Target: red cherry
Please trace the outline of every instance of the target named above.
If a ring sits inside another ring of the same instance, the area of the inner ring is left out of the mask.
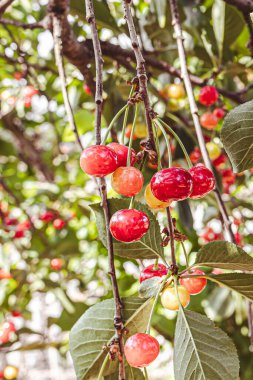
[[[88,95],[91,95],[92,93],[92,92],[89,86],[85,85],[83,87],[84,92]]]
[[[148,216],[144,212],[134,209],[124,209],[116,212],[112,217],[110,223],[110,230],[113,237],[117,240],[123,242],[131,242],[139,240],[144,234],[148,231],[150,223]]]
[[[224,118],[225,114],[225,111],[221,108],[216,108],[213,112],[213,114],[218,118],[216,119],[220,119]]]
[[[12,277],[12,275],[8,272],[3,269],[0,269],[0,280],[5,279],[11,279]]]
[[[63,228],[64,228],[65,224],[66,224],[65,221],[59,218],[54,220],[53,225],[55,229],[60,230]]]
[[[192,192],[190,196],[191,199],[198,199],[203,197],[208,194],[208,193],[214,189],[216,181],[214,176],[212,172],[202,164],[197,164],[197,165],[190,169],[189,172],[191,173],[193,181],[193,185]]]
[[[158,341],[153,337],[147,334],[143,333],[138,333],[128,338],[125,344],[124,349],[125,356],[127,361],[131,367],[138,368],[146,367],[147,366],[156,359],[159,353],[160,349]]]
[[[30,96],[30,98],[37,94],[38,94],[38,90],[32,86],[26,86],[24,89],[24,96],[29,98]]]
[[[216,102],[219,96],[219,95],[215,87],[211,86],[204,86],[200,91],[199,98],[199,102],[204,105],[207,106],[211,105]]]
[[[24,100],[24,107],[27,108],[31,108],[32,103],[31,98],[32,97],[25,97]]]
[[[202,236],[201,236],[205,243],[211,242],[212,241],[221,240],[223,239],[223,235],[221,233],[217,233],[210,227],[206,227],[203,232]]]
[[[15,324],[13,322],[9,321],[5,321],[2,326],[2,328],[10,333],[11,332],[15,332],[16,330]]]
[[[209,112],[205,112],[200,118],[200,122],[201,126],[207,129],[213,129],[217,126],[218,122],[218,121],[217,117],[213,114]]]
[[[207,283],[207,279],[205,278],[184,278],[184,276],[195,275],[202,275],[206,274],[202,271],[198,269],[192,269],[190,275],[189,273],[185,273],[180,279],[180,284],[186,288],[188,290],[189,294],[194,295],[201,293],[204,289]]]
[[[191,174],[186,170],[182,168],[174,167],[172,168],[164,169],[158,172],[152,177],[151,182],[151,190],[154,196],[161,201],[165,202],[172,201],[172,200],[177,201],[185,199],[189,197],[192,191],[193,182]]]
[[[4,373],[2,372],[0,372],[0,379],[4,379]]]
[[[165,265],[161,264],[158,264],[158,268],[156,270],[155,267],[153,264],[143,269],[140,275],[140,283],[141,283],[146,280],[156,276],[159,277],[161,277],[167,275],[168,271],[168,270]]]
[[[8,342],[10,337],[10,333],[9,331],[4,329],[1,326],[0,329],[0,344],[4,344]]]
[[[18,220],[15,218],[11,218],[7,217],[4,219],[5,225],[10,226],[16,225],[18,224]]]
[[[195,164],[201,159],[201,153],[199,148],[197,147],[196,146],[192,152],[191,152],[189,156],[192,163]]]
[[[63,260],[59,258],[54,258],[53,260],[52,258],[50,265],[53,270],[58,271],[62,269],[63,264]]]
[[[242,246],[242,235],[238,232],[235,233],[235,238],[236,244],[240,246],[241,244]]]
[[[119,194],[129,197],[133,196],[137,194],[141,191],[144,182],[144,178],[140,170],[134,167],[118,167],[112,176],[112,188]]]
[[[118,167],[126,166],[127,164],[127,157],[129,148],[127,146],[114,142],[111,143],[107,145],[107,146],[113,150],[117,155],[118,159]],[[134,149],[131,149],[131,165],[133,166],[135,163],[137,159]]]
[[[14,238],[18,239],[24,237],[25,235],[25,234],[24,230],[20,229],[18,229],[15,231]]]
[[[225,169],[221,170],[223,184],[230,185],[232,185],[235,181],[235,175],[232,170],[233,169],[227,168],[229,169]]]
[[[22,313],[16,310],[13,310],[11,313],[12,317],[16,318],[17,317],[22,317]]]
[[[55,213],[51,211],[46,211],[46,212],[42,214],[39,218],[41,221],[48,222],[52,221],[55,217]]]
[[[218,167],[224,163],[226,162],[227,158],[225,155],[226,154],[221,153],[219,157],[212,161],[213,165],[217,168]]]
[[[29,230],[31,228],[31,224],[29,220],[27,220],[18,224],[18,229],[23,230]]]
[[[130,124],[129,127],[128,125],[125,131],[125,135],[129,140],[131,133],[131,131],[132,129]],[[135,135],[135,131],[133,135],[133,140],[136,140],[137,138],[136,133]]]
[[[115,171],[118,166],[118,159],[116,153],[111,149],[106,146],[102,145],[93,145],[83,150],[80,160],[80,165],[82,170],[86,173],[93,176],[98,177],[103,177]]]

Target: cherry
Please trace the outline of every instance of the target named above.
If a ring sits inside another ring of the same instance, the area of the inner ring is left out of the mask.
[[[112,217],[110,223],[110,230],[113,237],[117,240],[123,242],[131,242],[139,240],[144,234],[148,231],[150,223],[148,216],[144,212],[134,209],[123,209],[116,212]]]
[[[124,196],[131,197],[137,194],[141,191],[143,185],[144,179],[144,178],[140,170],[134,167],[120,167],[116,169],[116,170],[113,174],[111,179],[112,183],[112,187],[117,193],[122,195]]]
[[[131,367],[138,368],[146,367],[147,366],[156,359],[160,351],[160,347],[158,341],[153,337],[147,334],[143,333],[136,333],[127,339],[124,347],[124,351],[127,361]]]
[[[0,372],[0,379],[4,379],[4,373],[2,372]]]
[[[214,104],[217,100],[219,96],[219,95],[215,87],[211,86],[204,86],[200,91],[199,98],[199,102],[204,105],[207,106]]]
[[[63,264],[63,260],[60,258],[55,258],[51,260],[50,265],[53,270],[58,271],[62,269]]]
[[[2,326],[2,328],[10,333],[11,332],[15,332],[16,330],[15,324],[13,322],[9,321],[5,321]]]
[[[189,172],[191,173],[193,181],[193,186],[192,191],[190,197],[192,199],[198,199],[203,197],[208,194],[208,193],[214,189],[216,181],[214,176],[212,172],[202,164],[197,164],[197,165],[190,169]]]
[[[38,94],[38,90],[32,86],[26,86],[24,89],[24,96],[30,98],[37,94]]]
[[[213,164],[216,168],[225,163],[227,159],[227,156],[226,158],[225,154],[222,153],[217,159],[213,160],[212,164],[213,162]]]
[[[86,173],[93,176],[98,177],[103,177],[115,171],[118,166],[118,161],[117,154],[110,148],[106,146],[102,145],[93,145],[83,150],[80,160],[80,165],[82,170]]]
[[[192,152],[191,152],[189,156],[192,163],[195,164],[199,161],[201,157],[201,153],[199,148],[197,147],[196,146]]]
[[[0,344],[4,344],[8,342],[9,341],[10,333],[9,331],[4,329],[1,326],[0,331]]]
[[[84,92],[88,95],[91,95],[92,93],[92,92],[89,86],[85,85],[83,87]]]
[[[207,243],[212,241],[221,240],[223,237],[221,233],[217,233],[212,229],[214,228],[209,227],[205,227],[204,231],[201,237]]]
[[[145,200],[149,207],[155,209],[165,208],[169,206],[172,203],[170,202],[163,202],[156,198],[153,194],[151,190],[151,186],[152,185],[148,184],[145,190],[144,196],[145,198]]]
[[[194,295],[198,294],[202,292],[206,286],[207,282],[207,279],[205,278],[193,278],[187,277],[189,278],[184,278],[184,276],[195,275],[204,275],[205,273],[199,269],[192,269],[190,275],[189,273],[185,273],[180,279],[180,284],[185,287],[188,291],[190,295]]]
[[[118,167],[126,166],[127,164],[127,158],[129,149],[127,146],[114,142],[111,143],[107,145],[107,146],[113,150],[117,155],[118,159]],[[133,166],[135,163],[137,159],[134,149],[131,149],[131,165]]]
[[[12,277],[12,275],[8,272],[3,269],[0,269],[0,280],[5,279],[11,279]]]
[[[4,378],[7,380],[12,380],[17,378],[18,374],[18,368],[11,365],[7,366],[6,366],[4,370]]]
[[[63,219],[57,218],[59,219],[56,219],[53,221],[53,225],[55,229],[60,230],[63,228],[64,228],[64,227],[66,223]]]
[[[161,201],[166,202],[183,200],[189,197],[192,191],[193,184],[193,180],[191,174],[186,170],[182,168],[174,167],[172,168],[164,169],[158,172],[152,177],[151,182],[151,190],[154,196]]]
[[[26,96],[24,99],[24,107],[27,108],[31,108],[32,102],[31,97]]]
[[[213,114],[218,118],[216,119],[220,119],[224,118],[225,114],[225,111],[221,108],[216,108],[213,112]]]
[[[15,218],[10,218],[8,217],[4,219],[4,221],[5,225],[10,226],[16,225],[18,224],[18,220]]]
[[[217,117],[213,114],[209,112],[205,112],[200,118],[200,122],[201,126],[207,129],[213,129],[217,126],[218,122],[218,121]]]
[[[178,310],[179,308],[178,300],[175,287],[166,287],[162,292],[161,298],[161,302],[164,307],[169,310]],[[190,301],[190,295],[188,291],[184,286],[180,285],[178,287],[178,293],[179,299],[183,307],[187,307]]]
[[[17,317],[22,317],[22,313],[20,311],[14,310],[11,312],[12,317],[16,318]]]
[[[141,283],[146,280],[156,276],[159,277],[161,277],[167,275],[168,271],[168,270],[165,265],[161,264],[158,264],[158,268],[156,270],[155,265],[152,264],[142,270],[140,276],[140,283]]]
[[[221,155],[221,151],[220,147],[216,144],[212,142],[208,142],[206,145],[207,150],[210,158],[212,159],[210,160],[214,160],[216,159]]]
[[[23,238],[25,235],[25,233],[23,229],[18,229],[15,231],[14,238],[18,239],[21,238]]]
[[[236,244],[240,246],[241,244],[242,246],[242,239],[243,241],[242,236],[239,232],[236,232],[235,234],[235,238]]]
[[[17,228],[21,230],[29,230],[31,227],[31,222],[29,220],[25,220],[27,221],[24,221],[18,224]]]
[[[128,125],[125,131],[125,136],[129,139],[131,134],[132,126],[133,125]],[[136,140],[137,138],[136,134],[135,136],[135,131],[133,135],[133,140]]]
[[[232,185],[235,181],[235,176],[232,170],[233,169],[228,168],[226,169],[221,170],[222,178],[223,183],[228,185]]]
[[[174,99],[180,99],[185,97],[185,92],[184,88],[182,84],[170,84],[167,89],[167,94],[169,98]]]
[[[14,74],[14,78],[17,80],[21,80],[23,78],[23,74],[20,72],[15,72]]]
[[[55,217],[55,213],[51,211],[46,211],[46,212],[42,214],[39,218],[40,220],[45,222],[48,223],[46,222],[51,222]]]

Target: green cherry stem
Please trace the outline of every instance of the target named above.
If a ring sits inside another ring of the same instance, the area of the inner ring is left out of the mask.
[[[146,331],[147,334],[151,334],[150,333],[152,318],[156,305],[158,301],[158,299],[166,281],[167,281],[171,274],[168,271],[168,273],[164,278],[158,290],[154,300],[150,314],[148,323]]]
[[[159,259],[157,258],[156,257],[154,264],[154,268],[153,266],[154,270],[158,270],[158,263]]]
[[[182,247],[186,262],[186,265],[188,269],[189,267],[189,261],[185,246],[182,240],[181,242],[180,242]]]
[[[178,286],[177,282],[178,280],[178,276],[174,276],[174,284],[176,292],[177,299],[179,307],[180,308],[182,308],[182,306],[179,295],[178,290]]]
[[[129,110],[129,106],[128,106],[125,111],[123,123],[121,139],[121,142],[124,146],[125,131],[128,119]],[[128,99],[131,98],[134,92],[135,88],[135,86],[132,86],[130,91]]]
[[[155,119],[154,118],[154,123],[160,128],[164,136],[166,143],[168,154],[168,166],[169,168],[172,167],[172,156],[170,144],[168,136],[160,121],[161,120]]]
[[[144,372],[145,380],[149,380],[148,375],[147,369],[148,368],[144,367]]]
[[[103,375],[104,371],[109,359],[109,353],[108,353],[105,358],[104,360],[98,376],[97,380],[103,380]]]
[[[157,152],[158,164],[158,171],[160,171],[162,167],[161,162],[161,156],[159,140],[158,133],[155,123],[154,123],[152,119],[152,123],[155,137],[156,148]]]
[[[125,106],[121,108],[118,112],[113,118],[107,129],[106,133],[101,144],[101,145],[105,145],[106,141],[111,130],[114,124],[118,119],[121,115],[129,106],[127,103]]]
[[[130,201],[129,208],[129,209],[133,209],[134,205],[135,196],[132,196]]]
[[[135,128],[138,116],[140,105],[141,104],[137,103],[135,109],[135,113],[133,122],[130,136],[128,149],[127,162],[127,166],[131,166],[131,154],[132,144],[134,133]]]
[[[179,144],[184,154],[189,168],[192,168],[193,166],[189,156],[183,143],[179,137],[173,130],[169,125],[159,118],[158,118],[154,120],[156,121],[157,119],[164,127],[168,129],[168,130],[175,138]]]

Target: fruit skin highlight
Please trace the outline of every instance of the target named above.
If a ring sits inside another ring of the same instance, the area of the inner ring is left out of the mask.
[[[189,274],[186,272],[180,279],[179,281],[181,285],[185,287],[188,291],[190,295],[194,295],[198,294],[202,292],[206,286],[207,282],[207,279],[205,278],[193,278],[187,277],[189,278],[184,278],[184,276],[197,275],[205,275],[205,273],[199,269],[192,269]]]
[[[110,230],[112,235],[116,240],[127,243],[139,240],[149,229],[150,223],[148,216],[144,212],[134,209],[123,209],[116,212],[112,217],[110,221]]]
[[[136,368],[140,368],[148,366],[152,362],[156,359],[160,351],[160,347],[158,341],[153,337],[147,334],[143,333],[137,333],[127,339],[124,348],[126,359],[130,366]]]
[[[158,264],[156,270],[154,264],[151,264],[142,270],[140,276],[140,283],[141,283],[146,280],[155,277],[161,277],[167,275],[168,271],[168,269],[165,265],[161,264]]]
[[[193,180],[191,174],[186,170],[182,168],[173,167],[173,168],[164,169],[158,172],[152,177],[151,182],[151,190],[154,196],[161,201],[166,202],[183,200],[189,197],[192,191],[193,185]]]
[[[124,196],[131,197],[139,193],[143,187],[144,179],[143,175],[140,170],[134,167],[120,167],[116,169],[116,170],[113,174],[111,179],[112,187],[117,193],[122,195]]]
[[[197,165],[190,169],[189,172],[191,173],[193,180],[193,186],[192,191],[190,197],[190,199],[197,199],[202,198],[214,189],[216,183],[215,178],[212,172],[202,164],[197,164]]]
[[[102,145],[93,145],[83,150],[80,159],[80,165],[82,170],[87,174],[97,177],[103,177],[113,172],[117,169],[118,165],[118,161],[117,154],[111,149],[106,146]]]
[[[162,292],[161,298],[161,302],[164,308],[175,311],[179,309],[179,306],[175,287],[166,287]],[[190,295],[188,291],[184,286],[180,285],[176,288],[178,288],[178,292],[179,298],[181,303],[184,308],[189,304],[190,300]]]

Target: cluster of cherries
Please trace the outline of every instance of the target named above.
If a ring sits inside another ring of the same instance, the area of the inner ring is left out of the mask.
[[[58,214],[53,211],[49,210],[47,210],[47,211],[40,215],[39,219],[45,223],[48,223],[53,222],[53,226],[56,230],[60,230],[64,228],[66,224],[66,220],[63,219],[58,216]]]
[[[200,276],[205,274],[204,272],[197,268],[190,270],[190,273],[186,273],[182,275],[179,281],[180,285],[177,286],[177,291],[170,283],[166,284],[161,293],[161,302],[164,308],[175,311],[179,309],[178,297],[182,306],[185,307],[189,304],[191,295],[196,295],[202,292],[206,286],[207,282],[207,278],[196,278],[191,276],[197,275]],[[145,367],[154,361],[158,355],[160,350],[159,344],[157,340],[149,334],[141,333],[137,333],[128,338],[125,344],[124,349],[125,355],[128,362],[132,367],[140,368]],[[151,265],[143,270],[140,275],[140,283],[154,277],[163,277],[167,275],[168,269],[165,265],[161,264]]]
[[[8,215],[6,215],[3,220],[3,221],[5,228],[6,231],[14,231],[14,239],[19,239],[24,237],[25,236],[25,232],[31,228],[31,224],[29,220],[24,220],[26,221],[21,222],[16,218],[11,217]]]
[[[148,205],[155,208],[166,207],[173,201],[180,201],[188,198],[195,199],[202,198],[212,190],[215,186],[215,179],[213,173],[201,163],[188,170],[178,167],[169,168],[158,171],[152,178],[145,192],[145,198]],[[112,173],[112,187],[117,193],[127,197],[132,197],[139,193],[143,187],[144,179],[140,170],[132,166],[127,166],[128,147],[117,143],[111,143],[106,146],[102,145],[91,146],[83,150],[80,160],[80,165],[83,171],[91,176],[102,177]],[[129,243],[139,240],[148,231],[150,223],[147,215],[142,211],[135,209],[123,209],[116,212],[112,217],[110,223],[110,229],[111,233],[115,239],[121,242]],[[135,164],[136,158],[136,154],[132,148],[131,155],[131,165]]]
[[[215,129],[220,119],[223,119],[225,115],[225,112],[223,108],[216,108],[212,111],[214,112],[209,111],[202,114],[200,118],[200,123],[202,127],[210,130]],[[211,86],[204,86],[200,91],[199,98],[199,102],[203,105],[208,107],[214,104],[218,100],[219,96],[219,94],[215,87]]]

